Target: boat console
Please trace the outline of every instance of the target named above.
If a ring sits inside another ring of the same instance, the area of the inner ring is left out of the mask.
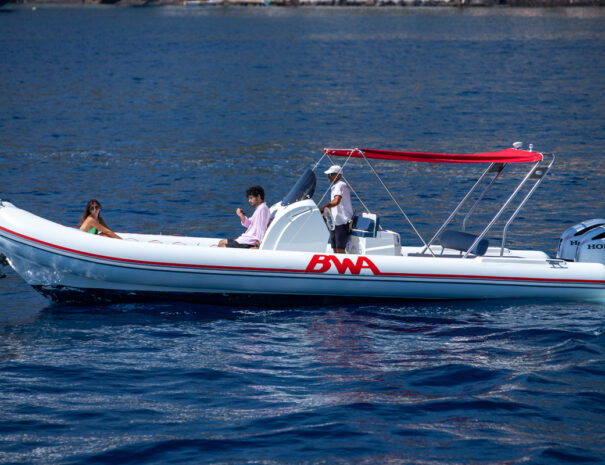
[[[325,251],[329,237],[329,233],[317,206],[312,199],[304,199],[284,206],[280,203],[273,205],[270,209],[272,219],[260,247],[261,250],[272,250],[318,252]]]
[[[305,252],[332,252],[329,243],[329,228],[319,210],[316,203],[312,200],[316,185],[316,176],[309,167],[282,201],[271,206],[271,221],[261,245],[260,250],[300,251]],[[379,228],[379,218],[376,214],[364,212],[354,218],[346,252],[350,254],[401,256],[400,237],[398,233]]]
[[[321,214],[316,204],[312,199],[316,186],[316,177],[311,168],[307,168],[282,201],[270,206],[271,220],[260,247],[260,250],[273,250],[311,252],[319,252],[324,251],[328,242],[329,233]]]
[[[284,206],[279,203],[271,207],[272,218],[271,222],[260,247],[261,250],[299,251],[304,252],[331,252],[329,245],[329,231],[317,206],[313,200],[307,199]],[[346,250],[348,254],[401,256],[400,236],[396,232],[374,228],[377,215],[364,213],[357,222],[358,226],[373,224],[367,229],[353,228]],[[362,221],[369,217],[374,217],[374,222]]]

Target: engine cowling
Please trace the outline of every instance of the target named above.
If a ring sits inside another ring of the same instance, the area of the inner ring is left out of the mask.
[[[590,236],[594,229],[605,225],[605,219],[600,218],[585,221],[569,228],[561,235],[557,257],[564,260],[571,261],[575,261],[578,247],[584,239]]]
[[[575,260],[577,262],[581,262],[600,263],[605,264],[605,226],[600,226],[591,230],[578,245]]]

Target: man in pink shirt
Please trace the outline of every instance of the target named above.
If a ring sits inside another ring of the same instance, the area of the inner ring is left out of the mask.
[[[221,247],[242,248],[254,248],[259,246],[263,239],[269,223],[270,217],[270,213],[269,209],[264,201],[264,189],[260,186],[252,186],[246,190],[246,195],[251,206],[256,208],[251,218],[247,218],[244,214],[241,208],[237,208],[236,213],[240,218],[242,226],[247,228],[245,232],[237,238],[222,239],[217,246]]]

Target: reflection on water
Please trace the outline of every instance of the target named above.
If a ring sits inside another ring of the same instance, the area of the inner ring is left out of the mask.
[[[302,457],[314,462],[330,457],[341,460],[362,459],[381,460],[386,451],[396,460],[439,455],[441,463],[472,459],[490,450],[490,463],[507,463],[522,456],[540,461],[539,453],[551,444],[572,444],[577,456],[592,459],[600,453],[593,436],[600,433],[600,412],[593,407],[601,398],[603,347],[602,306],[596,305],[505,302],[414,303],[386,306],[231,311],[217,308],[175,304],[139,304],[92,307],[50,306],[29,320],[3,326],[2,377],[5,414],[14,425],[4,440],[13,445],[7,459],[27,461],[33,453],[30,445],[20,443],[21,428],[16,420],[27,418],[29,430],[41,441],[49,442],[45,453],[67,460],[85,462],[116,453],[123,457],[139,454],[142,442],[173,459],[186,460],[191,451],[182,443],[203,444],[203,451],[193,447],[206,464],[222,458],[227,446],[231,457],[259,460],[277,456]],[[27,388],[27,401],[19,393]]]

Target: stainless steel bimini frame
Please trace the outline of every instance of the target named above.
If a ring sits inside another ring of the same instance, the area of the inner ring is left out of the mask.
[[[471,252],[487,234],[495,223],[521,190],[528,180],[536,181],[514,211],[511,215],[503,228],[501,245],[500,250],[500,256],[503,256],[507,232],[510,225],[536,189],[550,169],[554,163],[556,156],[552,153],[542,153],[543,159],[535,163],[512,193],[481,233],[477,236],[475,240],[462,257],[467,258]],[[487,169],[486,169],[431,239],[428,245],[422,252],[423,254],[432,245],[434,241],[444,230],[478,186],[489,173],[495,173],[495,175],[489,184],[483,191],[464,217],[462,230],[466,228],[466,222],[485,195],[491,188],[506,166],[506,163],[491,163]],[[548,161],[544,161],[546,157],[550,157]]]

